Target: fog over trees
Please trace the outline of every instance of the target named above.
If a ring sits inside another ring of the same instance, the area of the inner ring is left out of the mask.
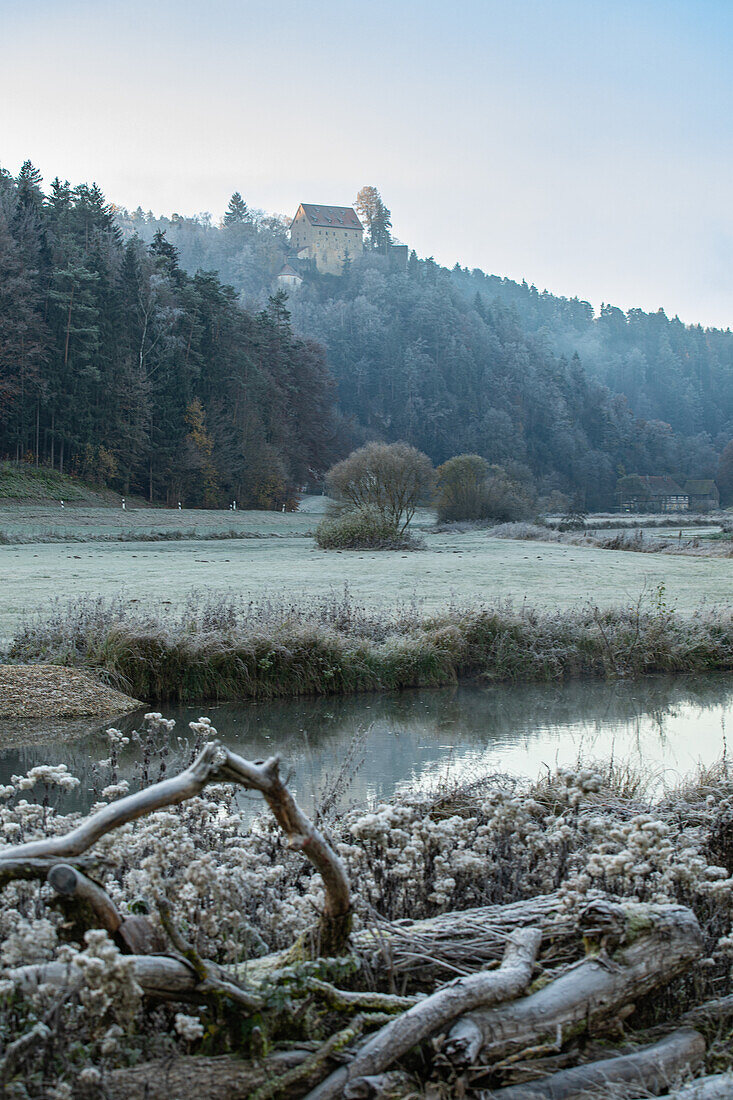
[[[390,213],[375,187],[362,188],[359,203],[374,214],[365,254],[346,264],[342,277],[323,275],[301,262],[303,284],[286,298],[273,294],[274,278],[289,254],[288,219],[251,209],[244,190],[234,193],[220,226],[208,216],[166,218],[109,207],[97,188],[53,183],[46,198],[31,165],[15,181],[6,174],[0,182],[0,326],[0,452],[10,455],[40,454],[41,460],[83,472],[85,461],[112,483],[171,499],[195,482],[192,504],[234,496],[252,503],[271,503],[354,447],[371,439],[406,442],[427,453],[437,466],[458,453],[478,454],[545,498],[557,489],[585,508],[609,507],[618,478],[630,474],[715,477],[721,453],[733,437],[733,332],[690,326],[663,314],[603,306],[597,317],[589,304],[456,265],[451,271],[412,252],[405,267],[390,252]]]

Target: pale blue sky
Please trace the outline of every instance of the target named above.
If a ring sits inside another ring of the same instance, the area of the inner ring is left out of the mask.
[[[685,320],[733,326],[733,0],[371,0],[116,0],[0,0],[0,164],[14,172],[28,156],[49,180],[56,174],[73,182],[97,180],[111,201],[165,213],[223,212],[232,190],[239,189],[252,206],[292,214],[300,201],[349,204],[362,184],[375,184],[392,210],[395,233],[423,255],[529,281],[558,293],[677,313]]]

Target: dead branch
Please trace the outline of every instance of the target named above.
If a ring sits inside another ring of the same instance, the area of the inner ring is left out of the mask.
[[[301,851],[321,875],[326,897],[315,946],[316,954],[333,955],[343,952],[351,928],[351,905],[349,884],[343,864],[320,832],[301,811],[279,776],[280,757],[275,756],[263,762],[249,762],[216,742],[209,742],[190,766],[182,772],[148,788],[117,800],[88,817],[67,834],[6,848],[0,852],[0,884],[14,877],[38,877],[42,868],[46,875],[53,863],[74,860],[90,848],[103,836],[121,826],[162,808],[177,804],[199,795],[206,785],[213,783],[234,783],[261,793],[286,836],[292,849]],[[45,869],[32,861],[46,861]]]
[[[409,996],[402,996],[371,991],[363,992],[342,990],[326,981],[310,977],[305,980],[305,985],[310,989],[318,993],[337,1010],[343,1010],[358,1009],[364,1011],[402,1012],[414,1006],[421,998]]]
[[[66,863],[56,863],[47,872],[47,881],[59,895],[68,898],[74,898],[77,902],[87,905],[102,928],[113,934],[117,933],[123,922],[123,918],[112,900],[102,886],[90,879],[79,870]]]
[[[440,1030],[445,1024],[473,1006],[507,1000],[520,994],[529,983],[541,940],[541,933],[533,928],[514,932],[507,942],[502,966],[496,971],[482,972],[458,979],[422,1000],[385,1026],[362,1047],[349,1065],[336,1071],[308,1095],[308,1100],[326,1100],[351,1095],[349,1086],[361,1078],[380,1074],[414,1045]]]
[[[629,1054],[604,1059],[561,1071],[544,1078],[523,1084],[480,1093],[481,1100],[582,1100],[594,1091],[613,1086],[626,1085],[653,1093],[666,1087],[686,1070],[699,1068],[705,1056],[705,1041],[700,1033],[690,1028],[683,1028],[675,1031],[659,1042]]]
[[[598,953],[567,969],[556,979],[523,999],[497,1008],[474,1011],[456,1022],[442,1046],[443,1053],[454,1065],[465,1067],[477,1062],[492,1063],[516,1051],[559,1039],[570,1029],[577,1033],[616,1016],[624,1006],[685,970],[702,952],[702,937],[696,918],[690,910],[676,905],[653,906],[630,903],[624,905],[598,901],[585,912],[583,922],[587,934],[601,935]],[[623,945],[611,955],[605,945],[614,946],[617,941]]]
[[[215,993],[226,996],[249,1012],[257,1011],[263,1006],[262,998],[234,984],[223,971],[210,962],[206,963],[206,975],[201,979],[193,967],[187,960],[164,955],[129,955],[128,958],[136,981],[146,995],[163,1000],[206,1001]],[[67,964],[56,961],[29,965],[4,971],[4,977],[15,982],[20,989],[28,993],[36,992],[41,985],[46,984],[61,989],[72,988],[75,980]]]
[[[692,1026],[712,1020],[719,1020],[733,1015],[733,994],[725,997],[713,999],[696,1006],[684,1013],[680,1019],[683,1024]]]
[[[249,1100],[269,1100],[277,1096],[287,1097],[292,1095],[292,1088],[321,1067],[332,1057],[357,1040],[367,1026],[382,1023],[387,1018],[381,1013],[363,1013],[354,1017],[347,1026],[332,1036],[305,1060],[301,1066],[293,1068],[276,1081],[269,1082],[252,1094]]]

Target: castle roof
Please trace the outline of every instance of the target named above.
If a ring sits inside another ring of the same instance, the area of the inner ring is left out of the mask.
[[[309,222],[313,225],[320,227],[342,228],[358,230],[363,230],[363,226],[354,210],[350,207],[317,205],[318,204],[300,204],[299,209],[303,210]]]

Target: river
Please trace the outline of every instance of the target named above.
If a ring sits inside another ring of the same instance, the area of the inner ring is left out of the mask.
[[[341,804],[369,805],[388,798],[398,789],[431,787],[496,772],[534,778],[547,769],[585,761],[613,759],[643,769],[657,790],[722,757],[726,750],[726,725],[733,725],[733,675],[653,677],[631,682],[575,682],[566,684],[467,686],[410,692],[191,707],[163,707],[163,714],[176,720],[168,773],[186,758],[187,722],[207,714],[228,746],[252,760],[280,751],[297,797],[311,810],[340,776]],[[94,720],[50,724],[1,720],[0,729],[0,784],[40,763],[66,763],[82,784],[63,808],[88,809],[103,785],[95,775],[96,762],[109,755],[104,723]],[[139,752],[133,738],[121,754],[119,774],[134,783]],[[141,725],[143,710],[116,723],[126,734]],[[243,794],[245,807],[260,803]]]

